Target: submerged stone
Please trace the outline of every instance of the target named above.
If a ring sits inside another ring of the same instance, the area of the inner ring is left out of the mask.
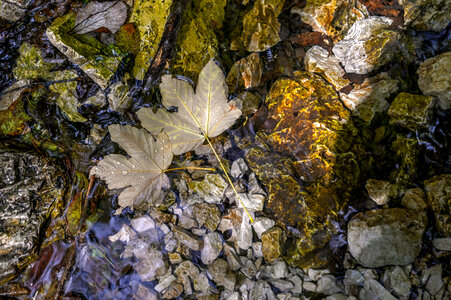
[[[188,187],[189,187],[190,197],[199,197],[203,201],[210,203],[221,203],[224,196],[225,191],[228,185],[226,181],[222,177],[220,174],[207,174],[202,181],[198,181],[192,180],[194,181],[189,182]]]
[[[397,52],[398,42],[400,35],[398,32],[388,29],[393,21],[386,17],[373,16],[366,19],[355,22],[349,30],[345,37],[334,46],[332,50],[335,55],[341,62],[348,73],[366,74],[389,62]]]
[[[16,66],[13,70],[14,75],[16,79],[20,80],[25,79],[38,79],[36,78],[49,79],[51,76],[51,70],[55,65],[48,63],[44,61],[42,57],[41,50],[36,46],[25,42],[20,46],[19,51],[20,55],[16,61]]]
[[[416,95],[403,92],[399,94],[392,102],[388,111],[390,118],[390,123],[396,125],[401,126],[410,130],[414,131],[421,128],[425,128],[431,116],[433,104],[434,104],[433,97],[430,96]]]
[[[293,8],[291,12],[293,13],[297,13],[302,17],[302,21],[312,26],[313,30],[326,34],[335,41],[338,41],[342,39],[352,25],[357,21],[363,19],[369,15],[364,5],[357,1],[338,0],[334,1],[322,0],[307,0],[305,6],[302,8]]]
[[[30,80],[29,80],[22,79],[17,81],[3,92],[4,94],[0,98],[0,112],[8,109],[16,100],[20,99],[20,97],[25,88],[29,83],[30,85]]]
[[[441,175],[437,175],[425,181],[424,180],[424,185],[427,198],[428,202],[432,209],[435,215],[435,220],[437,228],[440,234],[446,236],[451,236],[451,174],[443,174]]]
[[[74,28],[75,20],[75,13],[69,13],[56,19],[46,31],[46,34],[50,42],[60,51],[73,63],[77,65],[96,83],[103,89],[107,88],[110,81],[114,75],[123,57],[119,49],[111,45],[107,46],[102,43],[92,36],[88,34],[75,34],[70,31]]]
[[[158,49],[159,44],[164,31],[167,19],[170,13],[170,9],[172,4],[172,0],[156,0],[152,1],[142,0],[135,0],[133,6],[130,17],[129,22],[133,23],[136,27],[137,35],[131,34],[131,38],[135,38],[138,35],[140,43],[139,48],[136,54],[133,70],[133,76],[139,80],[143,80],[146,72],[150,65]],[[133,44],[134,40],[130,39],[128,44]]]
[[[451,6],[448,0],[404,0],[400,1],[404,9],[404,24],[413,27],[417,30],[421,30],[423,31],[427,30],[440,31],[446,28],[451,19]]]
[[[241,36],[232,42],[230,48],[232,50],[244,49],[250,52],[261,52],[277,44],[280,40],[279,34],[280,24],[277,18],[281,12],[285,2],[285,0],[256,0],[252,8],[243,18],[243,27]]]
[[[122,79],[122,80],[116,82],[110,86],[110,90],[107,96],[108,103],[110,108],[115,111],[122,112],[129,107],[132,102],[132,97],[129,92],[130,91],[130,87],[127,81],[131,79],[130,73],[126,73]]]
[[[417,71],[419,77],[418,80],[418,84],[423,94],[437,97],[439,106],[443,109],[446,110],[451,108],[451,78],[449,71],[451,68],[451,51],[449,51],[428,59],[421,64]]]
[[[26,13],[27,9],[33,2],[33,0],[0,0],[0,18],[3,18],[11,22],[15,22],[21,19]]]
[[[406,187],[412,184],[417,177],[417,170],[419,150],[418,140],[408,138],[398,135],[392,144],[392,149],[396,156],[399,162],[399,167],[390,174],[391,178],[398,186],[402,187]]]
[[[226,81],[230,93],[234,93],[242,91],[245,89],[253,88],[260,85],[263,69],[263,62],[259,57],[258,53],[254,53],[234,63],[227,76]]]

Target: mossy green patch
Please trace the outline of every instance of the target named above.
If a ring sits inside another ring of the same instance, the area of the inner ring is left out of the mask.
[[[55,66],[44,61],[41,54],[41,50],[36,46],[25,42],[20,46],[19,51],[20,55],[16,61],[16,66],[13,70],[14,75],[18,80],[23,79],[35,79],[39,78],[46,79],[50,78],[51,69]]]

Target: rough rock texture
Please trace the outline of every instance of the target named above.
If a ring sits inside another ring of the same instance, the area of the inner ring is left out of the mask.
[[[412,263],[419,253],[422,243],[422,238],[427,222],[427,217],[425,212],[415,212],[398,208],[385,209],[375,210],[359,213],[352,218],[348,225],[348,236],[349,250],[353,257],[361,264],[366,267],[374,268],[389,265],[403,265]]]
[[[370,198],[379,205],[383,205],[388,203],[389,202],[391,186],[390,182],[386,181],[370,179],[367,181],[365,186],[367,191]]]
[[[443,174],[432,177],[424,182],[424,186],[428,202],[434,212],[435,216],[436,225],[440,234],[447,236],[451,236],[451,174]]]
[[[310,72],[317,73],[321,75],[330,83],[334,86],[337,91],[351,83],[348,79],[344,79],[345,72],[340,65],[340,60],[335,57],[334,55],[330,55],[328,50],[318,46],[314,46],[307,51],[304,59],[305,69]]]
[[[451,68],[451,52],[446,52],[428,59],[421,64],[417,71],[419,77],[418,80],[418,84],[424,95],[434,96],[438,98],[438,103],[442,109],[446,110],[451,108],[451,78],[449,75],[449,71]]]
[[[365,79],[362,84],[354,86],[354,89],[348,94],[340,93],[340,97],[344,104],[357,116],[368,124],[372,121],[376,114],[383,112],[389,108],[389,104],[386,100],[392,94],[398,91],[398,81],[390,78],[387,73],[384,72],[372,77]]]
[[[285,0],[257,0],[250,11],[243,17],[243,27],[241,36],[232,42],[230,48],[232,50],[238,50],[242,48],[250,52],[261,52],[277,44],[280,40],[279,34],[280,24],[277,18],[284,6]]]
[[[407,138],[401,135],[398,135],[392,144],[392,150],[395,154],[396,159],[397,158],[399,166],[390,174],[391,182],[395,183],[400,187],[407,187],[411,185],[415,180],[418,177],[417,170],[420,148],[417,139],[413,138]]]
[[[3,18],[9,21],[14,22],[20,20],[26,13],[27,8],[33,3],[33,0],[0,0],[0,18]]]
[[[61,172],[37,155],[22,153],[12,153],[0,152],[0,203],[2,210],[0,217],[0,282],[16,274],[16,265],[23,259],[32,254],[32,249],[36,244],[40,230],[49,215],[51,206],[56,211],[63,199],[65,191],[64,183],[66,179]]]
[[[423,211],[427,209],[428,205],[426,201],[426,197],[424,191],[420,188],[413,188],[406,191],[401,201],[402,205],[406,208],[417,211]]]
[[[433,97],[430,96],[416,95],[403,92],[399,94],[392,102],[388,111],[390,118],[390,123],[396,125],[415,131],[416,129],[425,128],[432,114],[432,110],[434,103]]]
[[[399,2],[403,5],[404,11],[404,24],[413,27],[417,30],[427,30],[440,31],[446,28],[451,19],[451,5],[449,1],[445,0],[403,0]]]
[[[391,19],[384,17],[373,16],[366,19],[355,22],[342,40],[335,44],[332,50],[335,55],[341,62],[348,73],[366,74],[376,69],[391,60],[396,52],[400,35],[394,31],[387,28],[393,23]]]
[[[263,69],[263,62],[260,58],[258,53],[254,53],[234,63],[227,76],[226,81],[230,93],[234,93],[243,91],[245,89],[253,88],[260,85]]]
[[[271,263],[277,259],[281,255],[282,233],[281,228],[277,227],[273,227],[262,234],[262,252],[266,262]]]
[[[361,146],[349,129],[353,127],[350,119],[350,114],[340,102],[334,89],[317,75],[306,72],[296,72],[293,78],[280,79],[274,83],[267,97],[268,118],[273,126],[257,134],[254,145],[245,155],[246,160],[268,192],[267,209],[273,214],[277,221],[287,226],[291,226],[300,231],[297,246],[290,247],[286,257],[291,264],[320,264],[320,259],[314,257],[314,252],[327,244],[330,235],[334,230],[331,222],[335,213],[345,202],[350,192],[359,182],[360,170],[359,165],[363,160],[357,158],[362,155]],[[304,184],[302,186],[296,178],[300,178]],[[292,155],[293,160],[285,155]],[[307,253],[312,256],[306,258]]]
[[[368,16],[368,13],[364,5],[363,5],[358,1],[336,0],[332,1],[324,0],[307,0],[305,6],[302,8],[293,8],[291,12],[299,14],[304,22],[312,26],[313,30],[324,33],[331,37],[334,41],[338,41],[343,38],[355,21],[361,20]]]

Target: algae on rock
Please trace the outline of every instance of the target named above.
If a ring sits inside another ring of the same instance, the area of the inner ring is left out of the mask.
[[[51,69],[55,66],[52,64],[44,61],[42,57],[41,50],[35,45],[25,42],[20,45],[19,51],[20,55],[16,61],[16,66],[13,71],[15,78],[19,80],[24,79],[36,79],[38,78],[47,79],[51,78]]]
[[[413,131],[420,128],[425,128],[431,116],[434,103],[434,99],[430,96],[416,95],[403,92],[399,94],[392,102],[388,111],[390,118],[390,123],[401,126]]]

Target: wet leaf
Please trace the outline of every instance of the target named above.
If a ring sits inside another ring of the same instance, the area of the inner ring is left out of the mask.
[[[127,7],[124,2],[120,1],[102,2],[93,1],[86,5],[77,15],[75,21],[75,25],[73,32],[78,34],[82,34],[94,31],[101,28],[108,28],[112,33],[116,33],[126,21],[127,15]]]
[[[206,137],[212,138],[217,136],[233,125],[237,118],[241,115],[241,111],[237,108],[233,107],[233,103],[227,103],[227,89],[224,75],[219,67],[215,64],[213,60],[210,60],[200,73],[196,93],[194,91],[190,84],[185,81],[173,78],[167,75],[163,77],[160,86],[161,93],[163,97],[162,103],[167,108],[174,106],[178,108],[177,113],[172,113],[162,109],[158,110],[155,114],[150,108],[142,108],[137,113],[142,125],[153,134],[157,134],[162,131],[166,133],[171,141],[174,154],[178,155],[192,150],[203,143]]]
[[[130,206],[133,210],[133,206],[138,204],[145,200],[151,201],[155,203],[161,200],[163,195],[162,190],[169,186],[169,180],[165,173],[164,173],[172,161],[172,149],[167,135],[163,133],[159,134],[156,140],[148,133],[143,129],[139,129],[129,126],[111,125],[109,128],[112,140],[120,145],[128,154],[130,158],[116,154],[112,154],[107,156],[95,167],[91,170],[90,175],[96,175],[105,180],[110,189],[126,188],[120,193],[118,203],[121,208],[115,212],[119,214],[123,208]]]

